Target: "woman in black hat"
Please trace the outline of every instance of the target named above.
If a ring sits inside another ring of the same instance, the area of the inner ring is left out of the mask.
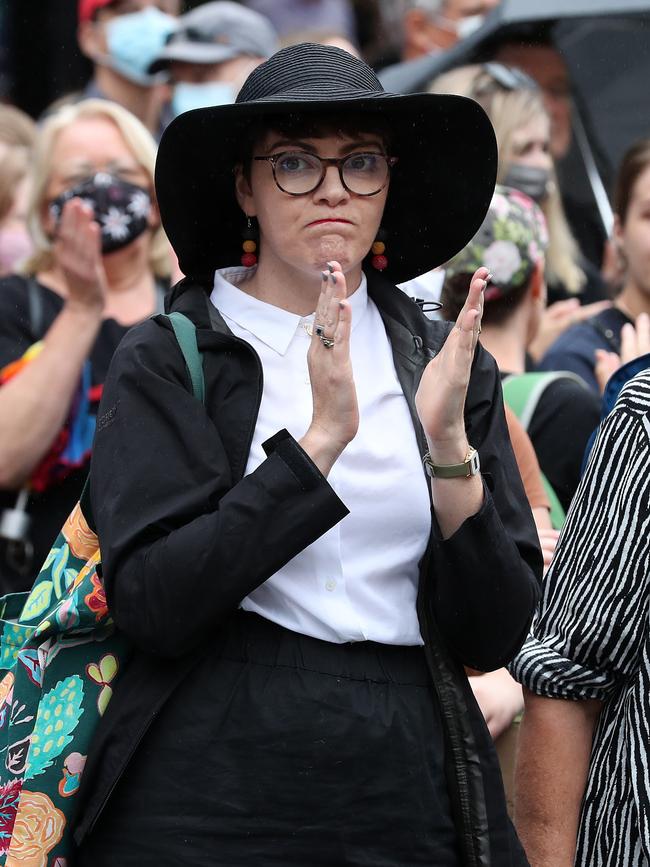
[[[195,323],[205,376],[205,405],[194,399],[181,353],[166,320],[155,319],[130,332],[117,353],[105,388],[92,465],[92,497],[101,545],[106,594],[117,626],[134,642],[134,656],[121,676],[87,762],[76,834],[80,865],[167,863],[189,865],[506,865],[527,863],[507,819],[496,756],[462,668],[497,669],[510,659],[527,635],[542,559],[506,432],[497,368],[477,343],[487,269],[478,270],[455,328],[429,320],[393,284],[446,260],[476,232],[491,200],[496,164],[494,133],[479,106],[450,96],[386,94],[366,64],[336,48],[305,44],[284,49],[251,74],[234,105],[197,110],[176,118],[162,139],[156,174],[161,216],[185,274],[168,303]]]

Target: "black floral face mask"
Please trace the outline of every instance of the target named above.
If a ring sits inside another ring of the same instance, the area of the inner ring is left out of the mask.
[[[148,219],[152,205],[151,198],[147,190],[111,174],[100,172],[65,191],[50,203],[50,212],[58,226],[65,203],[76,196],[93,208],[95,221],[99,224],[101,232],[102,253],[107,254],[123,248],[139,237],[148,227]]]

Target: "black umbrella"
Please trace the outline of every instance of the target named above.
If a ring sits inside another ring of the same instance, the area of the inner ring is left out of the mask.
[[[499,6],[487,16],[482,26],[469,37],[446,52],[436,52],[418,59],[396,64],[380,71],[379,76],[386,90],[397,92],[415,92],[421,90],[435,77],[445,71],[459,65],[472,62],[484,52],[490,44],[496,41],[509,30],[517,30],[527,24],[548,24],[570,19],[573,24],[589,19],[605,16],[608,20],[603,23],[606,28],[616,28],[613,18],[631,20],[637,24],[640,16],[642,20],[650,17],[650,0],[540,0],[538,5],[529,0],[502,0]]]
[[[542,29],[561,52],[568,66],[574,101],[574,147],[563,169],[569,176],[576,203],[591,209],[595,201],[606,235],[611,232],[612,212],[606,190],[610,187],[614,171],[627,147],[634,141],[650,133],[650,0],[541,0],[536,5],[530,0],[502,0],[501,4],[488,16],[480,29],[451,49],[387,68],[379,74],[386,90],[405,92],[422,91],[437,75],[460,65],[486,60],[505,37],[515,35],[524,42]],[[584,176],[578,166],[580,162],[584,168]]]

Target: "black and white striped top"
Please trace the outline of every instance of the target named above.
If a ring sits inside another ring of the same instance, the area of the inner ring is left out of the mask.
[[[582,810],[575,864],[581,867],[643,867],[650,865],[650,396],[650,371],[643,371],[625,386],[613,411],[602,424],[589,464],[571,507],[551,567],[545,579],[543,598],[531,635],[510,668],[515,678],[541,696],[574,700],[596,698],[605,702],[594,738],[589,775]]]

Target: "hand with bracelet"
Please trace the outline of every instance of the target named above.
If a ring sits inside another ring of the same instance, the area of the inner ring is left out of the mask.
[[[434,508],[443,536],[447,539],[468,518],[480,509],[483,499],[482,481],[477,471],[477,463],[465,432],[464,411],[474,353],[478,339],[483,308],[483,293],[490,276],[487,268],[483,267],[476,271],[470,285],[466,301],[441,350],[425,369],[416,396],[416,408],[428,442],[432,482]],[[467,463],[467,473],[461,470],[445,472],[444,468]],[[441,476],[436,475],[435,467],[442,467]]]

